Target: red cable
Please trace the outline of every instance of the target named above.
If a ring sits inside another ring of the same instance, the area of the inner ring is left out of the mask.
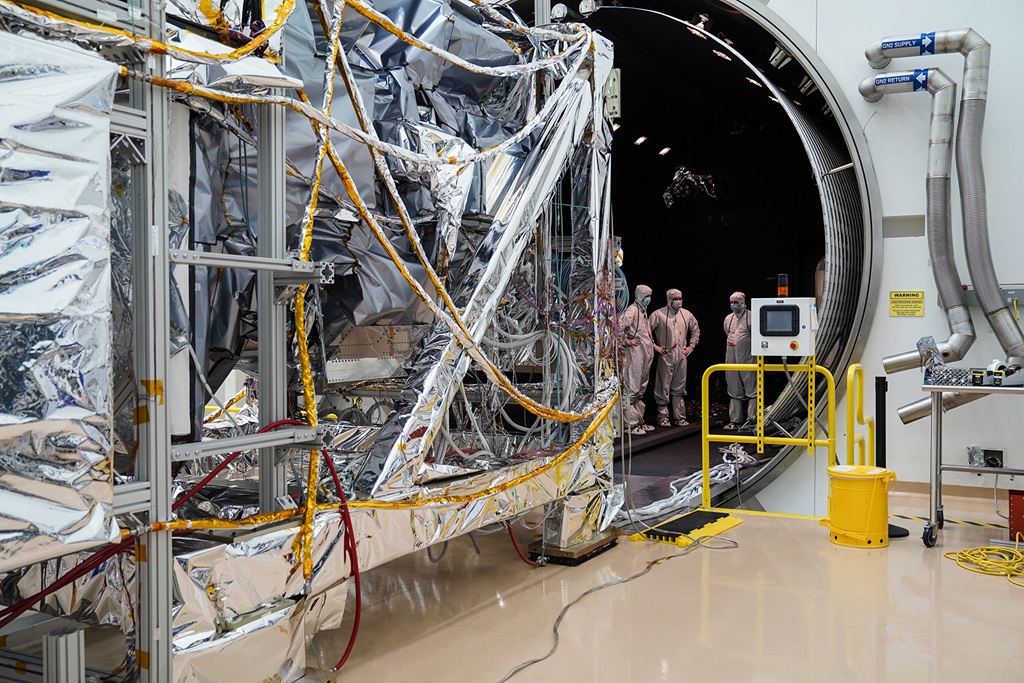
[[[43,590],[0,611],[0,628],[4,627],[33,606],[38,601],[90,572],[134,542],[134,537],[128,537],[119,542],[102,548]],[[207,484],[235,458],[243,451],[237,451],[227,458],[186,494],[171,507],[175,511]],[[288,419],[273,422],[260,429],[257,433],[263,433],[283,425],[308,426],[305,422]]]
[[[124,547],[128,545],[126,541],[132,539],[127,539],[121,543],[105,547],[78,565],[52,584],[34,595],[24,599],[0,612],[3,617],[0,621],[0,628],[3,628],[34,606],[37,602],[66,585],[90,572],[115,555]]]
[[[243,451],[236,451],[229,456],[216,467],[203,479],[194,487],[176,501],[172,507],[172,511],[176,511],[214,478]],[[307,423],[291,419],[283,419],[271,423],[259,429],[256,433],[264,433],[280,426],[288,425],[297,426],[308,426]]]
[[[518,555],[524,562],[532,567],[540,566],[540,562],[531,560],[523,554],[514,533],[510,522],[506,521],[505,524],[507,528],[514,547]]]
[[[339,509],[343,517],[345,528],[345,540],[346,550],[352,570],[355,588],[355,609],[353,629],[346,650],[338,662],[332,670],[336,672],[344,665],[353,649],[358,634],[361,617],[361,585],[355,539],[355,531],[352,523],[348,506],[336,468],[330,455],[325,452],[324,456],[333,477],[341,503]]]

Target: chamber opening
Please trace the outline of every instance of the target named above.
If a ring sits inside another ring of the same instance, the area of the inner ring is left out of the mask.
[[[688,371],[688,394],[699,397],[701,373],[710,365],[724,361],[724,320],[731,291],[744,291],[749,298],[775,296],[777,274],[789,274],[789,296],[816,296],[818,303],[817,363],[829,369],[841,386],[850,357],[855,354],[874,303],[872,264],[879,260],[877,189],[860,130],[843,93],[809,46],[765,6],[743,0],[701,1],[673,0],[600,7],[582,19],[615,43],[615,66],[621,69],[621,113],[613,144],[612,183],[614,233],[621,238],[629,290],[642,283],[654,288],[652,307],[662,307],[667,288],[681,288],[685,306],[698,318],[703,334]],[[806,392],[802,381],[794,392],[783,376],[771,375],[764,403],[774,405],[769,416],[791,427],[806,410],[796,394]],[[776,459],[783,466],[795,456],[785,452]],[[767,472],[756,485],[763,485],[775,475]],[[669,207],[664,196],[674,190]],[[802,420],[795,431],[807,429]]]
[[[729,312],[729,294],[741,290],[749,298],[775,296],[778,273],[788,273],[792,296],[815,296],[815,270],[826,254],[821,203],[811,164],[790,118],[762,75],[752,68],[715,34],[653,12],[627,8],[607,8],[595,12],[587,21],[615,43],[615,64],[621,71],[622,114],[614,135],[612,175],[613,220],[624,251],[623,269],[631,291],[640,282],[653,287],[652,307],[665,306],[665,290],[678,287],[683,293],[683,306],[695,315],[703,330],[702,341],[689,360],[688,395],[699,396],[701,374],[708,366],[724,361],[722,321]],[[784,376],[769,376],[769,404],[785,386]],[[724,376],[715,376],[712,385],[724,395]]]

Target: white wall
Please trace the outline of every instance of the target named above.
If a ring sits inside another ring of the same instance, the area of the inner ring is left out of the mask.
[[[866,103],[857,92],[858,82],[874,73],[863,56],[865,46],[887,36],[972,27],[993,45],[990,88],[983,148],[988,194],[989,225],[996,272],[1002,285],[1024,283],[1024,264],[1018,205],[1024,196],[1018,164],[1024,159],[1020,113],[1024,100],[1019,82],[1020,65],[1024,63],[1024,45],[1019,36],[1024,19],[1024,3],[984,0],[967,3],[957,0],[902,0],[898,2],[871,0],[773,0],[767,5],[813,46],[845,92],[863,128],[881,189],[883,217],[925,214],[925,183],[928,125],[931,97],[924,93],[887,96],[877,104]],[[879,301],[861,359],[869,382],[865,412],[874,415],[873,376],[882,375],[881,358],[913,349],[918,338],[929,334],[941,342],[949,333],[937,300],[924,237],[885,237]],[[1024,457],[1015,428],[1024,421],[1024,396],[984,399],[947,413],[944,420],[945,460],[966,463],[966,445],[973,443],[1004,450],[1007,466],[1024,468]],[[903,426],[896,413],[897,407],[928,396],[920,390],[921,373],[912,371],[889,376],[888,411],[888,464],[903,481],[928,482],[929,420]],[[963,364],[974,368],[1005,356],[979,308],[971,307],[978,338]],[[888,291],[901,289],[925,290],[926,309],[924,318],[889,318]],[[895,59],[888,70],[938,67],[960,84],[964,59],[959,54]],[[960,210],[954,176],[952,205],[956,255],[962,281],[969,282],[962,244]],[[946,474],[944,483],[992,487],[994,477],[969,474]],[[838,406],[838,415],[845,416],[845,401]],[[844,425],[836,436],[845,440]],[[816,513],[823,513],[819,497]]]

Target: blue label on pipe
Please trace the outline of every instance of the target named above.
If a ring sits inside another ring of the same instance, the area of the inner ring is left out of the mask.
[[[918,47],[921,47],[921,38],[913,38],[911,39],[905,39],[890,41],[886,41],[882,43],[882,49],[887,50]]]
[[[913,90],[916,91],[923,89],[927,89],[928,79],[928,69],[922,69],[918,70],[916,69],[913,76],[914,84]]]
[[[920,39],[920,55],[930,54],[935,55],[935,32],[930,33],[922,33]]]
[[[902,84],[900,83],[908,83],[914,81],[914,75],[905,72],[904,74],[888,76],[881,76],[875,78],[875,86]],[[914,89],[917,89],[916,82]]]

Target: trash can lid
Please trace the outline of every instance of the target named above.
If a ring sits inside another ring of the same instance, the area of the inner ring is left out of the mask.
[[[858,465],[837,465],[828,467],[828,475],[835,476],[853,478],[879,478],[890,474],[890,471],[884,468],[874,466]]]

